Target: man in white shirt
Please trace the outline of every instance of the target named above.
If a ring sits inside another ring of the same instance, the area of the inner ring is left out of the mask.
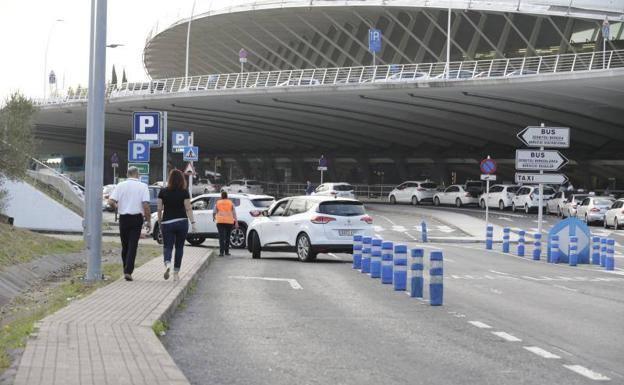
[[[149,205],[150,199],[149,189],[146,184],[139,181],[139,170],[135,167],[129,167],[127,173],[127,180],[117,185],[110,197],[109,203],[112,207],[117,208],[119,216],[119,227],[122,246],[122,258],[124,270],[124,276],[127,281],[133,281],[132,277],[141,229],[144,223],[149,232],[151,214]]]

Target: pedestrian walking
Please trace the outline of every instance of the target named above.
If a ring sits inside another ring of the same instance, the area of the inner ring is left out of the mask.
[[[307,195],[311,195],[314,191],[314,187],[311,183],[310,181],[307,181],[305,190],[305,194]]]
[[[163,241],[163,251],[165,268],[164,279],[168,280],[170,275],[173,250],[175,246],[175,258],[173,268],[173,278],[176,282],[179,278],[179,273],[183,257],[183,251],[189,228],[189,220],[193,231],[196,232],[195,223],[190,201],[190,196],[184,176],[180,170],[174,169],[169,174],[167,186],[159,192],[157,203],[158,207],[158,221]]]
[[[219,243],[220,251],[219,256],[229,256],[230,236],[233,227],[238,227],[238,223],[236,213],[233,202],[228,197],[227,192],[223,191],[221,193],[221,199],[216,202],[213,214],[213,219],[217,225],[219,236]]]
[[[141,234],[141,229],[144,223],[146,228],[149,232],[151,215],[149,204],[150,198],[149,190],[146,184],[139,181],[139,170],[135,167],[129,167],[127,173],[127,180],[117,185],[109,199],[109,204],[118,211],[119,217],[119,228],[122,247],[121,255],[123,264],[124,278],[128,281],[133,281],[132,275],[134,268],[139,239]]]

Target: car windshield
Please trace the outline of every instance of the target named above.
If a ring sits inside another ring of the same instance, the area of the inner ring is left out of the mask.
[[[66,157],[62,160],[65,165],[66,169],[71,170],[75,170],[82,169],[84,166],[84,158],[80,157]]]
[[[346,184],[344,185],[336,185],[334,186],[334,190],[339,191],[353,191],[353,186]]]
[[[426,182],[428,183],[421,183],[421,187],[423,188],[430,189],[436,189],[437,187],[438,186],[434,183]]]
[[[360,202],[330,201],[332,202],[324,202],[320,204],[318,209],[319,213],[338,216],[357,216],[365,214],[364,205]]]
[[[252,180],[248,180],[250,181],[247,181],[247,185],[252,186],[260,185],[260,182]]]
[[[251,201],[254,206],[260,208],[268,208],[273,204],[274,200],[275,199],[269,198],[261,198],[257,199],[252,199]]]

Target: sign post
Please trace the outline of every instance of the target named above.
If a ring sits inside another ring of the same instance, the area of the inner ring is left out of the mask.
[[[113,170],[113,184],[116,185],[117,183],[117,169],[119,166],[119,158],[117,152],[114,152],[111,157],[111,163]]]
[[[486,181],[486,194],[485,205],[486,215],[485,219],[486,223],[486,227],[489,226],[489,200],[490,180],[496,180],[496,176],[495,173],[497,169],[496,162],[488,155],[486,159],[482,160],[480,164],[480,169],[482,173],[481,179]]]
[[[539,150],[523,149],[516,150],[516,170],[526,170],[539,171],[539,174],[516,173],[516,182],[521,183],[531,182],[533,183],[537,182],[539,187],[538,208],[538,233],[541,234],[543,226],[543,185],[547,183],[560,182],[561,185],[568,179],[563,174],[545,174],[544,171],[558,171],[569,162],[559,151],[553,150],[545,150],[546,147],[557,148],[569,148],[570,138],[570,129],[566,127],[546,127],[543,122],[539,127],[530,126],[521,131],[517,136],[523,143],[530,147],[539,147]]]
[[[167,139],[168,131],[168,116],[167,111],[163,111],[162,118],[163,136],[162,134],[163,142],[163,188],[166,184],[168,175],[167,171],[168,159],[167,161],[168,151],[167,153],[168,147]]]
[[[189,173],[188,178],[189,178],[188,185],[189,194],[192,199],[192,180],[194,172],[193,171],[193,162],[197,161],[199,160],[198,153],[199,151],[197,146],[193,146],[194,138],[194,133],[190,133],[189,142],[190,140],[191,146],[184,147],[183,156],[183,160],[189,162],[191,172]],[[187,167],[188,172],[189,167]]]
[[[244,65],[247,61],[248,53],[244,48],[241,48],[239,51],[239,60],[241,67],[241,75],[244,71]]]
[[[375,66],[376,64],[376,54],[381,52],[382,46],[382,34],[381,30],[377,29],[369,29],[369,50],[373,56],[373,61],[372,65]]]
[[[603,24],[602,28],[603,42],[603,69],[606,69],[606,43],[607,41],[610,37],[610,24],[607,16],[604,21]]]
[[[322,154],[321,157],[319,160],[319,165],[317,169],[318,170],[321,172],[320,184],[323,184],[323,174],[325,170],[326,172],[328,168],[327,165],[327,161]]]

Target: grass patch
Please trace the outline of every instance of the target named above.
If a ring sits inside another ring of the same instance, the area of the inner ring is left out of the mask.
[[[15,264],[27,262],[44,255],[59,254],[66,254],[80,252],[84,247],[83,241],[66,241],[36,233],[4,224],[0,224],[0,268]]]
[[[157,337],[160,337],[165,335],[167,330],[168,330],[168,324],[165,322],[160,320],[156,320],[152,326],[152,328]]]
[[[123,272],[119,255],[119,245],[114,243],[104,243],[102,247],[103,261],[102,270],[105,276],[106,280],[95,283],[88,283],[82,280],[86,272],[86,267],[80,267],[73,270],[67,275],[54,281],[45,282],[42,286],[35,289],[16,298],[0,316],[0,374],[10,367],[13,359],[18,358],[12,352],[25,346],[28,337],[35,329],[35,323],[78,299],[83,298],[97,289],[114,281],[121,277]],[[162,253],[162,247],[153,245],[139,245],[136,266],[138,267]]]

